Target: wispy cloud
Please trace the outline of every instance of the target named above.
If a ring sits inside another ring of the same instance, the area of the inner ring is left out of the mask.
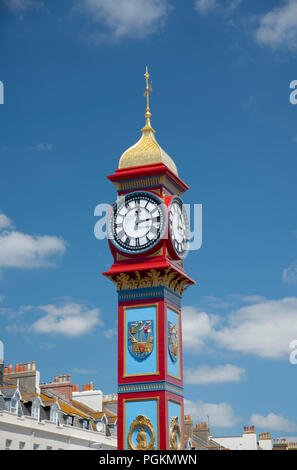
[[[215,367],[204,366],[200,366],[194,369],[186,369],[184,372],[184,382],[188,384],[195,385],[199,385],[220,384],[230,382],[237,382],[242,381],[245,375],[245,369],[229,364],[224,365],[219,365]]]
[[[34,8],[38,9],[44,6],[44,2],[43,1],[31,0],[3,0],[5,6],[12,11],[17,13],[21,12],[21,13],[30,8]]]
[[[97,38],[111,37],[118,39],[129,37],[142,39],[155,32],[162,26],[169,12],[169,5],[168,0],[78,0],[76,4],[75,11],[83,13],[87,15],[93,23],[98,25],[98,27],[93,35],[94,39]]]
[[[13,227],[13,225],[12,220],[7,217],[4,213],[0,213],[0,231],[4,229],[14,228]]]
[[[100,310],[97,308],[89,309],[85,306],[77,303],[68,303],[61,305],[54,305],[52,304],[41,306],[37,309],[44,315],[31,326],[32,330],[38,333],[47,334],[54,334],[72,337],[78,337],[89,333],[93,330],[95,326],[104,324],[103,323],[100,318]]]
[[[295,260],[295,261],[288,266],[288,267],[283,269],[283,273],[282,278],[284,283],[290,284],[294,284],[297,283],[297,260]]]
[[[44,236],[35,236],[16,231],[11,229],[13,226],[12,221],[4,214],[0,214],[0,268],[36,268],[54,266],[53,256],[62,255],[66,250],[66,242],[61,238],[54,236],[42,235]]]
[[[91,375],[97,373],[97,370],[91,370],[85,369],[75,368],[70,372],[80,375]]]
[[[282,6],[274,8],[267,13],[261,16],[258,27],[255,33],[256,39],[259,44],[271,47],[275,49],[280,48],[286,48],[292,50],[297,50],[297,4],[296,0],[286,0]]]
[[[258,427],[266,430],[271,429],[276,431],[293,432],[297,431],[297,424],[294,422],[286,418],[281,415],[278,415],[274,413],[270,413],[266,416],[258,414],[253,414],[250,418],[250,423]]]
[[[116,336],[117,336],[117,331],[114,329],[109,329],[104,331],[104,336],[109,339],[111,339]]]
[[[184,401],[185,409],[185,414],[191,414],[193,421],[208,421],[208,417],[209,419],[210,426],[216,427],[220,427],[225,428],[232,427],[237,424],[241,420],[236,415],[232,407],[228,403],[224,402],[216,404],[210,403],[206,403],[202,401],[196,401],[196,402],[185,399]]]
[[[194,6],[198,13],[205,17],[208,13],[218,12],[226,16],[228,16],[234,12],[241,4],[242,0],[227,0],[229,1],[223,0],[195,0]]]
[[[39,143],[33,148],[39,152],[47,151],[51,151],[53,148],[53,144],[49,143]]]

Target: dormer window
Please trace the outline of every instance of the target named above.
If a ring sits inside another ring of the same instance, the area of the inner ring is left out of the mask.
[[[52,406],[50,412],[50,421],[56,423],[58,426],[58,407],[56,404]]]
[[[40,400],[38,399],[36,399],[32,404],[31,416],[37,420],[39,421],[40,419]]]
[[[19,405],[20,396],[17,390],[11,399],[10,402],[10,412],[16,414],[18,414],[19,410],[20,403]]]

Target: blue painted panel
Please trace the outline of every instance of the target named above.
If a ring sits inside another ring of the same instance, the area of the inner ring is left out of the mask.
[[[175,377],[179,378],[180,372],[180,334],[178,326],[179,324],[179,314],[173,310],[171,308],[167,307],[167,326],[166,324],[167,330],[167,373]],[[179,343],[178,353],[176,359],[169,351],[170,344],[169,337],[168,324],[172,324],[176,325],[178,333],[178,345]]]
[[[126,309],[126,336],[125,340],[126,356],[126,367],[125,374],[127,375],[146,374],[157,373],[157,306],[150,306],[149,307],[131,308]],[[147,322],[151,321],[153,326],[152,330],[154,335],[153,348],[151,354],[144,359],[140,360],[133,356],[129,350],[128,344],[129,332],[129,326],[127,325],[140,320]]]
[[[168,434],[168,436],[170,432],[171,422],[173,417],[177,416],[181,432],[182,432],[181,413],[181,406],[180,404],[169,401],[168,402],[168,417],[169,415],[168,430],[169,428]],[[178,445],[179,443],[179,438],[178,440]]]
[[[139,401],[129,401],[125,402],[125,418],[126,440],[126,449],[128,449],[128,442],[127,440],[130,427],[133,422],[138,415],[143,415],[150,420],[153,426],[155,433],[155,449],[158,449],[158,407],[157,400],[143,400]],[[138,432],[138,428],[137,427],[133,433],[132,439],[134,446],[138,445],[136,440]],[[147,439],[150,443],[150,436],[147,430]]]

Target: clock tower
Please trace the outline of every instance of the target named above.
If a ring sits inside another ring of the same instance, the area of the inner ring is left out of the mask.
[[[112,267],[104,275],[115,283],[118,296],[118,450],[176,450],[184,448],[184,425],[181,302],[183,291],[194,282],[184,271],[184,262],[189,246],[189,221],[180,196],[189,188],[180,178],[174,160],[158,145],[152,125],[149,100],[151,89],[147,68],[145,75],[146,83],[146,121],[140,140],[122,155],[117,171],[107,178],[116,186],[118,198],[108,214],[107,229],[109,246],[114,260]]]

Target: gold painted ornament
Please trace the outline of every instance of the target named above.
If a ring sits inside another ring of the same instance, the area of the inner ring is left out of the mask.
[[[134,420],[131,425],[128,434],[128,450],[155,450],[155,432],[152,424],[150,420],[146,416],[142,415],[138,415]],[[137,445],[134,444],[132,439],[134,431],[139,428],[138,432],[136,437]],[[148,439],[147,430],[150,437],[150,442]]]

